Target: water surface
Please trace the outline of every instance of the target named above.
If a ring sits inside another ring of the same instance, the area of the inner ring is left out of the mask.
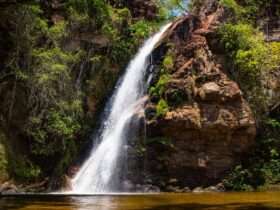
[[[3,210],[78,210],[273,210],[280,209],[280,192],[267,192],[265,193],[212,193],[208,194],[204,193],[200,194],[168,194],[146,195],[113,195],[91,196],[64,196],[60,195],[16,196],[0,197],[0,209]]]

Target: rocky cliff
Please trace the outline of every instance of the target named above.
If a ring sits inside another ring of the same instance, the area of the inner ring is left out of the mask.
[[[164,90],[157,93],[150,89],[150,99],[146,106],[147,146],[147,157],[146,166],[148,172],[157,184],[168,183],[167,179],[176,180],[176,185],[193,187],[214,185],[221,180],[229,169],[239,162],[243,155],[247,153],[254,144],[256,129],[255,119],[249,105],[246,101],[240,88],[236,82],[230,79],[228,74],[229,70],[223,64],[220,57],[216,54],[219,45],[215,46],[216,52],[211,50],[216,41],[213,37],[217,25],[225,19],[224,9],[218,5],[216,1],[209,1],[206,8],[202,8],[203,14],[196,16],[189,15],[178,20],[174,23],[162,44],[155,51],[154,56],[156,60],[160,55],[163,59],[156,64],[158,69],[166,68],[164,73],[160,72],[154,83],[155,90],[164,77],[168,77],[162,86]],[[163,109],[161,103],[165,104],[165,111],[161,114],[159,109]],[[173,62],[167,62],[168,57],[172,58]]]

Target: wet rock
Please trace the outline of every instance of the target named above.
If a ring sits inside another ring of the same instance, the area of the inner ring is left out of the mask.
[[[169,180],[168,183],[171,184],[175,184],[179,181],[177,179],[173,178]]]
[[[220,192],[225,192],[226,191],[225,187],[223,183],[220,183],[215,186],[219,193]]]
[[[219,192],[218,188],[215,186],[211,186],[206,188],[203,190],[206,192]]]
[[[192,192],[195,193],[202,193],[206,191],[201,187],[197,187],[193,189]]]
[[[63,191],[71,191],[72,189],[72,185],[70,177],[69,177],[66,175],[65,175],[62,180],[62,187]]]
[[[4,182],[0,187],[0,192],[1,194],[6,193],[12,194],[14,193],[18,193],[19,191],[18,189],[13,183],[9,182]]]
[[[149,193],[155,193],[160,192],[160,188],[158,186],[152,185],[143,185],[142,188],[143,189],[142,192]]]
[[[166,188],[167,193],[168,192],[181,193],[183,192],[183,188],[182,190],[179,186],[168,185]]]
[[[149,178],[145,180],[145,183],[150,184],[154,183],[153,182],[152,179]]]
[[[138,192],[142,192],[142,185],[140,184],[136,184],[135,187],[135,191]]]
[[[191,189],[189,187],[185,187],[181,190],[183,190],[183,192],[188,193],[186,192],[191,192]]]
[[[153,119],[156,115],[156,106],[150,105],[151,106],[147,106],[145,110],[145,114],[147,119]]]
[[[221,183],[218,184],[214,186],[210,186],[204,189],[205,192],[224,192],[225,190],[225,188],[223,184]]]
[[[123,183],[123,189],[125,192],[129,192],[134,191],[135,187],[135,185],[129,180],[125,180]]]

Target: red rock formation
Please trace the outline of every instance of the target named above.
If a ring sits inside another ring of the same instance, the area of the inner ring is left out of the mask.
[[[170,106],[170,109],[164,117],[148,117],[147,126],[149,138],[162,137],[169,139],[174,146],[170,147],[154,144],[149,144],[147,150],[148,157],[147,166],[149,171],[158,177],[162,177],[176,178],[180,184],[189,186],[208,185],[212,184],[221,180],[225,174],[250,148],[254,143],[256,132],[254,116],[239,87],[235,82],[231,80],[227,74],[227,69],[218,63],[209,48],[208,43],[208,37],[214,30],[223,13],[222,8],[207,5],[212,9],[200,20],[192,16],[185,17],[177,22],[179,22],[166,39],[166,43],[172,43],[175,60],[175,64],[171,74],[171,78],[168,82],[164,97]],[[168,97],[170,92],[183,92],[184,98],[183,102],[178,105],[173,105],[172,97]],[[156,102],[151,102],[147,104],[147,111],[156,110]]]

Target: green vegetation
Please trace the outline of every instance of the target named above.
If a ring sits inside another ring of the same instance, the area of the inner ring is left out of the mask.
[[[280,66],[279,51],[280,44],[273,42],[265,42],[265,36],[261,30],[255,26],[258,16],[264,8],[269,7],[269,4],[266,4],[261,1],[244,1],[243,4],[239,4],[234,0],[222,0],[219,2],[233,12],[232,18],[227,23],[220,27],[219,32],[221,42],[225,49],[229,66],[227,67],[232,69],[232,77],[238,82],[245,93],[255,112],[258,116],[258,119],[262,119],[262,116],[267,112],[268,108],[267,97],[264,93],[264,85],[263,81],[265,80],[269,73],[275,70]]]
[[[41,1],[31,4],[27,2],[9,5],[0,12],[0,27],[7,32],[0,35],[0,43],[4,48],[0,51],[1,61],[0,86],[1,108],[0,115],[1,121],[0,126],[4,126],[12,140],[7,143],[12,148],[16,143],[18,150],[8,156],[8,168],[11,174],[18,180],[27,181],[37,180],[46,176],[60,177],[77,157],[78,153],[87,143],[89,132],[95,125],[95,120],[106,98],[111,92],[120,73],[143,40],[156,30],[160,24],[161,19],[148,20],[144,17],[134,19],[126,2],[122,1],[84,0],[70,0],[58,5],[59,9],[55,13],[47,2]],[[2,162],[0,167],[4,166],[6,162]]]
[[[259,128],[259,133],[257,137],[257,144],[253,152],[240,165],[236,166],[224,181],[225,186],[229,189],[234,190],[251,190],[259,188],[261,186],[267,186],[280,183],[280,153],[279,116],[270,117],[269,112],[269,97],[264,90],[266,88],[265,83],[269,78],[269,74],[279,69],[280,65],[280,43],[265,41],[265,36],[261,30],[256,27],[257,21],[267,8],[271,8],[272,1],[248,1],[220,0],[221,4],[231,11],[232,15],[225,25],[220,27],[219,32],[220,39],[226,53],[228,68],[233,69],[231,73],[232,77],[239,83],[245,94],[252,108],[255,113]]]
[[[169,108],[168,104],[167,103],[164,99],[160,99],[156,107],[156,114],[158,117],[163,116],[168,112]]]
[[[37,166],[33,165],[32,162],[28,161],[26,161],[23,159],[18,159],[20,160],[16,160],[13,164],[14,164],[13,176],[14,175],[19,179],[17,180],[28,181],[36,180],[41,174],[41,169]]]
[[[7,152],[4,145],[3,144],[3,143],[6,139],[5,140],[4,135],[0,129],[0,181],[3,181],[8,178],[8,173],[7,169],[8,165],[7,158]]]
[[[280,136],[279,138],[280,121],[275,119],[267,119],[262,131],[261,135],[257,139],[257,144],[254,151],[247,160],[244,160],[241,165],[236,166],[226,179],[224,181],[225,186],[231,190],[244,191],[259,189],[264,189],[271,185],[280,184]]]
[[[155,85],[150,88],[149,93],[151,96],[155,96],[160,98],[161,96],[162,98],[166,88],[166,86],[170,78],[171,77],[167,74],[162,74],[164,75],[161,75],[158,81]]]
[[[140,40],[144,38],[148,37],[149,33],[150,35],[153,29],[152,24],[153,23],[149,23],[149,22],[145,20],[141,20],[131,25],[130,29],[133,35],[136,39],[140,39]]]
[[[280,10],[279,8],[274,7],[275,2],[272,0],[263,1],[257,0],[245,0],[241,1],[231,0],[220,0],[220,3],[227,8],[233,12],[234,16],[233,18],[237,20],[249,21],[253,23],[259,18],[260,18],[264,15],[266,15],[266,11],[272,9],[270,8],[276,9],[276,14],[279,14]]]
[[[173,66],[174,68],[174,64],[173,57],[170,55],[166,55],[163,61],[163,65],[164,69],[166,69],[168,71],[172,70]]]
[[[174,67],[174,60],[173,47],[174,46],[170,45],[168,50],[164,57],[163,56],[161,64],[157,67],[160,69],[157,81],[154,82],[149,89],[149,94],[154,100],[157,104],[156,105],[156,117],[163,117],[169,111],[171,107],[169,106],[175,106],[181,103],[181,96],[178,90],[168,90],[168,84],[171,78],[171,74]],[[166,93],[172,91],[172,94],[168,97]]]
[[[157,83],[155,85],[150,87],[149,93],[152,97],[156,97],[158,100],[158,102],[156,106],[156,115],[157,117],[161,117],[165,115],[168,112],[169,108],[167,101],[163,98],[165,98],[164,94],[166,89],[166,86],[170,78],[171,77],[167,74],[162,74],[159,79]]]
[[[268,52],[269,44],[264,43],[264,37],[261,32],[256,29],[251,25],[247,23],[243,23],[233,24],[230,23],[223,25],[220,29],[221,40],[225,47],[227,54],[233,61],[238,70],[240,80],[248,80],[248,76],[251,80],[250,81],[256,82],[262,71],[266,71],[269,64],[264,61],[267,61],[269,56]]]

